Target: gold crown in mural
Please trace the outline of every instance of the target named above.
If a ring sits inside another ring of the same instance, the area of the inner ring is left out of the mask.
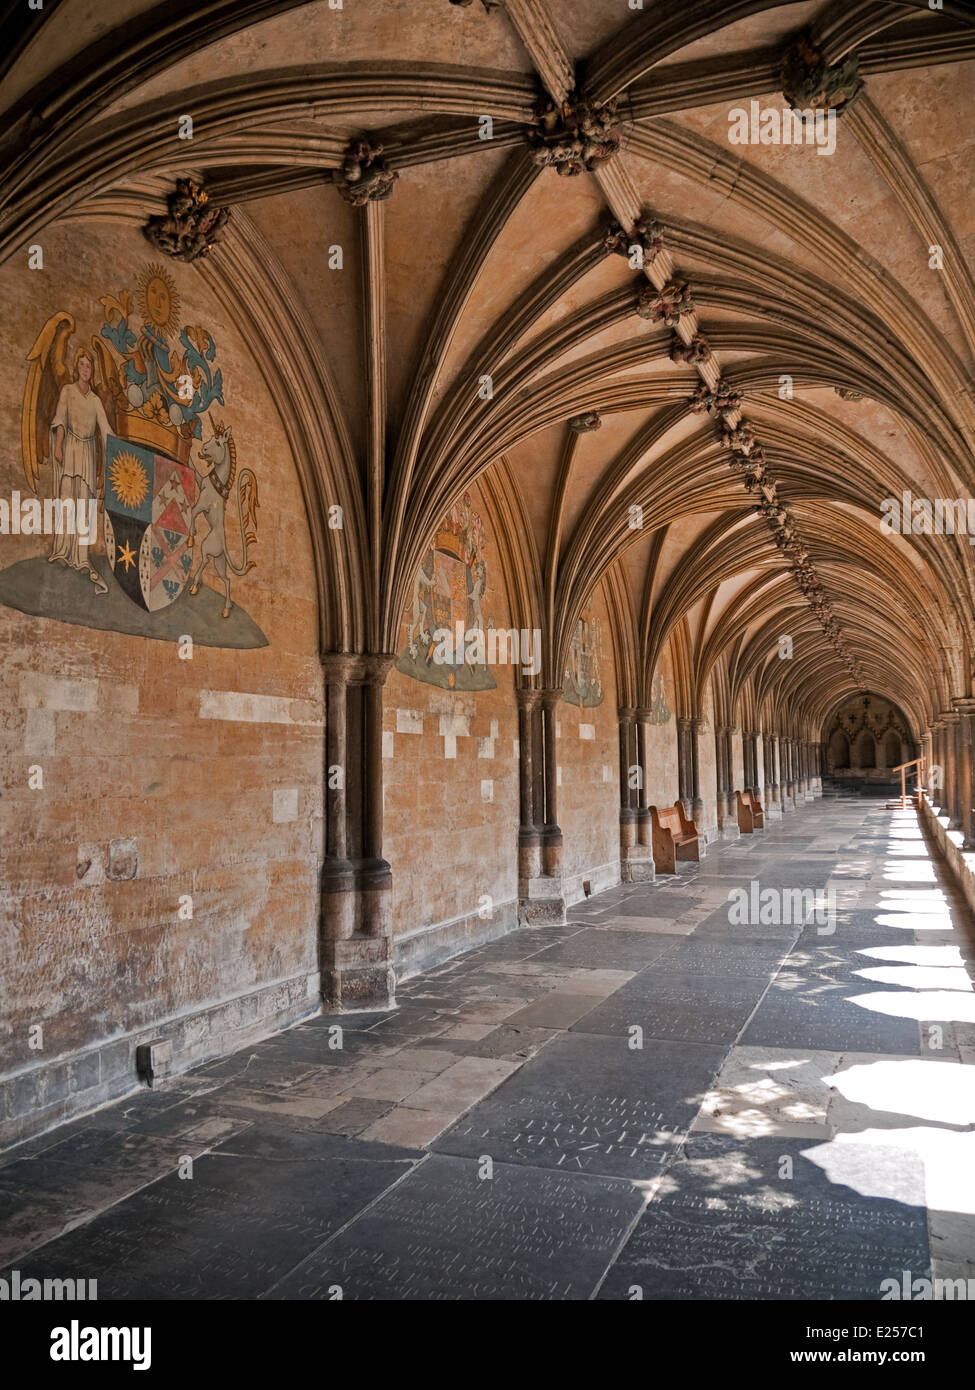
[[[451,554],[457,559],[465,563],[467,559],[467,549],[463,536],[452,530],[442,528],[436,533],[435,546],[437,550]]]
[[[183,433],[178,426],[159,418],[158,412],[148,413],[152,406],[151,400],[147,405],[135,410],[117,410],[115,434],[120,438],[171,458],[184,465],[189,463],[192,439]]]

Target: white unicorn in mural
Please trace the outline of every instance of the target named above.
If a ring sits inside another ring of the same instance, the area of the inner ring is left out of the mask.
[[[250,469],[242,469],[238,477],[236,451],[231,428],[214,422],[214,436],[200,451],[200,459],[210,466],[202,472],[196,468],[199,493],[191,513],[188,546],[194,547],[196,518],[202,513],[210,528],[201,546],[201,559],[188,590],[192,596],[198,593],[203,572],[210,560],[224,584],[225,602],[222,616],[227,619],[232,607],[230,596],[230,573],[243,577],[256,563],[248,558],[248,544],[256,544],[256,514],[258,507],[257,478]],[[236,497],[243,550],[242,564],[238,567],[227,553],[225,527],[226,505],[234,489],[235,476],[237,480]]]

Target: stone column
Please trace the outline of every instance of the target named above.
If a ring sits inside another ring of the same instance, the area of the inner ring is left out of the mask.
[[[935,748],[935,737],[933,728],[928,727],[922,734],[920,751],[924,758],[924,769],[923,786],[931,797],[931,769],[936,761]]]
[[[327,654],[322,660],[326,694],[325,857],[322,869],[320,947],[323,999],[327,1008],[393,1007],[395,985],[392,958],[391,870],[382,853],[383,766],[382,761],[383,685],[395,657],[384,654]]]
[[[676,722],[678,737],[678,798],[682,804],[686,815],[690,817],[692,813],[693,797],[693,780],[691,742],[692,732],[691,727],[692,721],[685,717],[678,717]]]
[[[975,775],[975,753],[973,749],[973,737],[975,733],[975,699],[967,697],[952,701],[959,716],[959,733],[958,737],[960,772],[960,821],[964,838],[963,849],[975,848]]]
[[[561,876],[562,833],[557,820],[557,764],[556,707],[562,695],[561,690],[542,690],[542,707],[545,771],[545,822],[542,840],[542,863],[543,871],[548,877]]]
[[[699,740],[704,724],[704,720],[698,717],[691,721],[690,741],[691,757],[691,781],[692,803],[691,817],[697,825],[703,836],[703,826],[704,806],[700,791],[699,746]]]
[[[732,725],[725,728],[725,774],[726,796],[726,812],[728,820],[733,828],[732,837],[737,838],[740,833],[738,829],[736,789],[734,783],[734,737],[739,731],[737,726]]]
[[[620,767],[620,829],[621,863],[627,859],[637,839],[637,820],[634,793],[631,782],[634,769],[638,770],[633,753],[634,710],[628,706],[618,709],[618,724]]]
[[[565,903],[561,861],[563,838],[557,819],[557,741],[555,729],[555,711],[562,690],[523,691],[519,695],[519,749],[522,762],[520,783],[526,803],[530,785],[532,822],[524,837],[520,834],[519,873],[519,924],[524,925],[561,923],[565,921]],[[530,758],[530,768],[524,767],[524,757]]]
[[[648,776],[650,756],[649,747],[651,711],[645,708],[640,708],[635,711],[637,743],[637,753],[641,774],[638,796],[637,816],[638,820],[638,842],[645,850],[652,863],[652,848],[651,819],[649,811]]]
[[[931,735],[932,741],[932,767],[937,769],[938,782],[933,792],[933,798],[934,804],[943,810],[946,804],[945,769],[944,726],[939,718],[932,725]]]
[[[795,809],[796,803],[796,790],[794,752],[794,739],[790,736],[783,739],[784,755],[784,765],[783,769],[785,794],[783,804],[787,804],[789,809]]]
[[[762,803],[767,818],[774,818],[776,813],[773,786],[773,780],[774,774],[771,735],[767,729],[762,731],[763,767],[763,774]]]
[[[728,785],[726,751],[727,742],[730,737],[727,726],[714,726],[715,746],[717,821],[719,832],[722,836],[731,835],[731,820],[728,807]]]
[[[950,817],[949,830],[961,830],[962,822],[961,809],[966,799],[961,784],[962,778],[961,759],[959,755],[960,729],[960,716],[955,710],[941,711],[941,719],[945,727],[944,735],[945,755],[945,782],[946,808]]]
[[[646,721],[650,711],[624,707],[619,710],[620,781],[621,793],[620,816],[620,848],[621,878],[623,882],[650,881],[655,875],[650,838],[646,788]]]
[[[519,803],[518,870],[519,880],[527,882],[541,875],[541,834],[540,821],[535,812],[536,798],[534,764],[534,748],[535,742],[534,723],[540,698],[537,690],[518,688],[516,692],[518,707],[519,739]]]
[[[752,791],[754,796],[760,800],[762,799],[762,787],[759,782],[758,757],[759,729],[752,729],[750,736],[751,740],[752,776]]]

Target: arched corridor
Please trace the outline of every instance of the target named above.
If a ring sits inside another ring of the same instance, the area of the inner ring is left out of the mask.
[[[969,914],[925,843],[915,814],[848,797],[815,803],[761,837],[742,837],[669,881],[621,886],[569,910],[567,922],[509,934],[401,987],[398,1011],[322,1016],[190,1073],[149,1104],[137,1097],[47,1138],[0,1168],[0,1189],[32,1192],[5,1244],[24,1279],[84,1266],[105,1298],[325,1298],[338,1285],[349,1298],[538,1298],[668,1299],[877,1299],[884,1279],[906,1270],[975,1279],[971,1108],[975,1058],[974,935]],[[168,1169],[176,1151],[194,1156],[196,1197],[188,1215],[180,1179]],[[226,1225],[229,1196],[255,1182],[260,1190]],[[84,1223],[60,1236],[68,1211]],[[241,1248],[262,1249],[262,1258],[241,1261]],[[487,1154],[492,1181],[476,1181]],[[344,1048],[330,1046],[336,1027],[344,1030]]]
[[[96,1265],[105,1297],[312,1299],[336,1280],[352,1297],[880,1299],[885,1269],[975,1280],[975,1230],[959,1178],[975,1128],[970,909],[975,907],[975,320],[970,167],[975,8],[965,0],[685,0],[200,0],[192,9],[140,0],[0,6],[0,325],[5,352],[0,469],[0,883],[0,1267],[45,1270],[54,1257]],[[520,1210],[547,1233],[564,1207],[565,1245],[516,1251]],[[750,1259],[774,1208],[776,1259]],[[511,1183],[510,1208],[494,1203],[482,1163]],[[797,1250],[821,1239],[830,1255],[799,1270]]]

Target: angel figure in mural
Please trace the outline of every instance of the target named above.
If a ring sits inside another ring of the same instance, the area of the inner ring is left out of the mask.
[[[114,403],[108,388],[96,386],[95,363],[100,354],[87,346],[76,351],[72,371],[66,365],[67,342],[75,328],[73,317],[63,313],[52,316],[29,353],[28,405],[23,424],[23,444],[26,477],[35,492],[41,467],[52,464],[52,499],[65,505],[55,513],[56,522],[49,562],[57,561],[88,576],[99,596],[108,593],[107,585],[88,560],[88,552],[95,535],[78,518],[92,516],[100,492],[105,447],[112,428],[106,408],[114,414]]]

